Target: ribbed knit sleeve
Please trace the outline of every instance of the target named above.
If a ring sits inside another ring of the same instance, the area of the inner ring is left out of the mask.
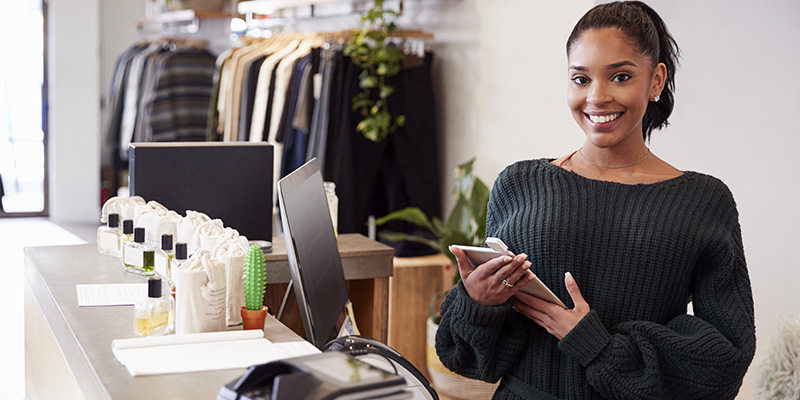
[[[481,305],[470,298],[461,282],[451,290],[441,307],[442,318],[435,339],[437,353],[443,365],[464,376],[495,383],[518,358],[525,345],[525,332],[517,315],[511,316],[512,300],[500,305],[489,307]]]
[[[500,174],[492,187],[487,218],[487,235],[501,238],[514,253],[527,253],[533,272],[570,307],[574,306],[562,280],[565,272],[571,272],[592,310],[560,341],[532,321],[510,309],[512,300],[498,307],[483,307],[471,300],[461,285],[452,291],[442,306],[443,319],[436,340],[437,350],[445,366],[469,376],[491,381],[502,375],[504,384],[499,387],[496,399],[547,398],[598,399],[730,399],[736,396],[756,348],[753,304],[735,201],[726,185],[714,177],[689,171],[678,177],[654,184],[631,185],[588,179],[539,159],[514,163]],[[687,314],[687,302],[692,302],[694,314]]]

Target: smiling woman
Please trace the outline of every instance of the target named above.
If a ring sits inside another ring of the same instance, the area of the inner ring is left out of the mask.
[[[493,259],[473,269],[462,250],[454,249],[462,279],[441,305],[442,319],[436,337],[436,349],[442,364],[464,376],[500,383],[494,398],[509,399],[541,398],[610,399],[735,398],[755,351],[754,306],[735,202],[729,188],[717,178],[696,172],[678,170],[652,153],[646,144],[653,130],[665,127],[673,106],[674,73],[678,50],[662,19],[648,5],[635,1],[601,4],[587,12],[574,28],[567,42],[568,72],[568,104],[574,118],[587,137],[581,148],[562,158],[520,161],[507,167],[496,179],[488,204],[486,236],[501,238],[517,256]],[[525,270],[532,270],[570,309],[518,291],[533,278]],[[686,312],[691,301],[694,314]]]

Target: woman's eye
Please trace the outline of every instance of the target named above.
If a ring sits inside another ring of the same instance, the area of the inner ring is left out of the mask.
[[[575,84],[580,85],[584,85],[588,83],[588,79],[586,77],[580,76],[576,76],[571,79]]]
[[[612,81],[621,83],[622,82],[629,81],[627,80],[631,79],[630,75],[626,74],[620,74],[613,77]]]

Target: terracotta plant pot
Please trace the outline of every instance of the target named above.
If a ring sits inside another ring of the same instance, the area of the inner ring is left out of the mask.
[[[247,310],[245,306],[241,306],[241,313],[243,324],[243,329],[247,330],[252,329],[264,329],[265,319],[267,315],[268,307],[264,306],[259,310]]]

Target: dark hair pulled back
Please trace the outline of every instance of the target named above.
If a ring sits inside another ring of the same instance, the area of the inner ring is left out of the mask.
[[[649,6],[639,1],[620,1],[598,5],[591,9],[578,21],[568,39],[566,48],[568,56],[573,45],[580,37],[583,32],[593,29],[608,28],[617,28],[637,47],[642,54],[651,60],[654,67],[659,63],[664,63],[666,67],[666,78],[665,85],[658,102],[649,102],[643,120],[643,134],[645,141],[649,140],[651,132],[655,129],[661,129],[669,124],[667,120],[674,108],[675,72],[678,66],[678,59],[680,52],[676,42],[670,33],[661,17]]]

